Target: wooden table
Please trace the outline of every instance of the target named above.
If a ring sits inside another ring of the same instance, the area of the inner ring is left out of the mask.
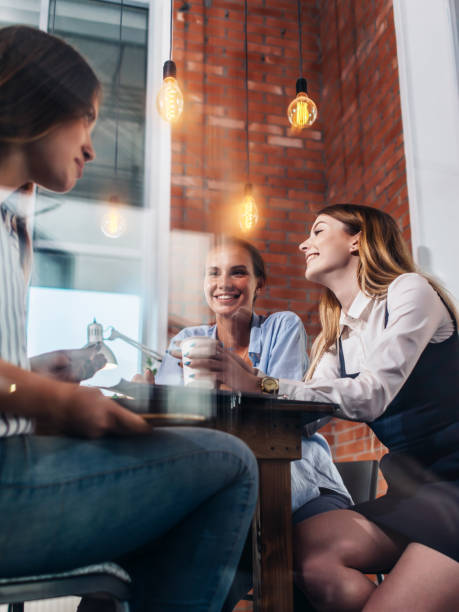
[[[236,394],[226,391],[211,392],[181,387],[157,386],[145,388],[144,407],[138,411],[155,413],[152,418],[158,425],[183,424],[200,424],[230,433],[245,441],[255,454],[259,467],[259,499],[253,523],[253,556],[254,612],[293,612],[293,589],[292,520],[290,462],[301,457],[301,436],[304,425],[327,415],[332,415],[336,409],[336,405],[311,402],[301,402],[272,398],[266,395]],[[133,388],[138,402],[140,390],[138,386]],[[124,391],[129,394],[129,388]]]
[[[256,512],[252,526],[254,605],[255,612],[293,612],[293,580],[292,523],[290,462],[301,458],[301,436],[304,424],[332,412],[337,408],[333,405],[310,403],[310,404],[263,397],[262,401],[243,394],[238,416],[231,425],[225,420],[224,416],[217,419],[216,427],[243,439],[254,453],[258,461],[259,471],[259,498]]]

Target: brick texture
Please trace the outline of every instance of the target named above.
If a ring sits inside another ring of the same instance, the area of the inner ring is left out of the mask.
[[[410,231],[392,0],[362,2],[355,0],[302,0],[303,74],[308,80],[309,94],[318,104],[319,117],[312,129],[292,135],[285,111],[295,92],[295,82],[299,75],[296,0],[248,0],[248,133],[251,180],[260,215],[260,222],[248,238],[260,249],[267,263],[268,285],[256,305],[259,312],[294,310],[302,319],[312,339],[320,328],[316,309],[321,290],[304,280],[304,263],[298,248],[318,210],[324,203],[349,202],[365,203],[385,210],[396,218],[406,238],[410,240]],[[237,210],[246,180],[246,101],[243,22],[244,6],[243,0],[213,0],[208,8],[204,2],[189,3],[189,11],[180,11],[185,2],[174,2],[174,57],[185,98],[184,120],[172,131],[172,228],[205,232],[222,232],[240,235]],[[337,459],[379,458],[385,451],[364,425],[333,421],[324,431]]]
[[[337,0],[326,0],[319,3],[320,38],[322,51],[321,62],[321,108],[327,188],[327,201],[331,203],[346,202],[364,203],[383,209],[395,217],[406,239],[410,241],[410,231],[396,46],[392,1],[365,2]],[[330,423],[324,432],[332,447],[335,458],[345,460],[380,458],[386,451],[365,425],[348,423],[336,420]],[[385,490],[385,484],[381,476],[379,494]]]

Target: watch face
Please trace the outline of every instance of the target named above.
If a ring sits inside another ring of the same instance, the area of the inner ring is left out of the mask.
[[[265,377],[262,382],[262,386],[264,391],[270,393],[277,391],[279,387],[277,379],[269,377]]]

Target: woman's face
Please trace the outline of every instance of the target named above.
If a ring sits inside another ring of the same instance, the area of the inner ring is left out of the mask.
[[[345,225],[340,221],[326,214],[322,214],[317,217],[312,227],[310,235],[299,247],[305,256],[306,264],[305,276],[307,280],[327,285],[327,277],[342,273],[351,265],[355,265],[356,260],[355,254],[358,250],[358,244],[360,233],[352,235],[346,232]]]
[[[232,316],[242,308],[252,311],[254,298],[257,291],[261,284],[255,275],[250,254],[242,247],[230,244],[217,247],[208,253],[204,283],[204,291],[207,302],[210,308],[216,315],[227,316]]]
[[[85,116],[59,124],[50,132],[38,140],[26,145],[26,158],[30,180],[47,189],[57,192],[66,192],[72,189],[83,174],[85,164],[95,159],[95,153],[92,145],[91,134],[96,122],[98,111],[99,103],[96,99],[93,104],[93,111]]]

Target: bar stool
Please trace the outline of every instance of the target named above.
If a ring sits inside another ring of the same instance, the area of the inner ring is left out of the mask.
[[[129,612],[129,606],[131,578],[124,569],[114,563],[109,562],[82,567],[69,571],[58,573],[31,576],[7,578],[0,578],[0,604],[8,604],[8,612],[24,612],[24,602],[70,596],[94,596],[98,594],[108,595],[115,603],[117,612]]]

